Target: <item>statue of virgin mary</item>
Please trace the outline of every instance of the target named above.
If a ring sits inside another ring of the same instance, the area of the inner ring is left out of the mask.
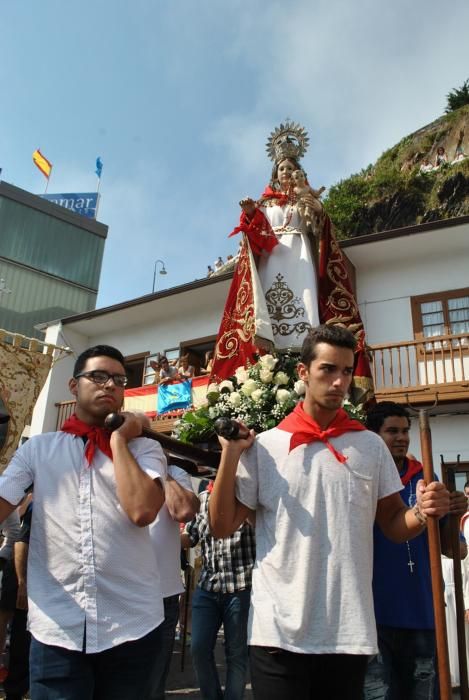
[[[341,323],[357,334],[360,350],[364,352],[364,332],[355,298],[350,283],[343,255],[333,235],[330,220],[314,190],[300,199],[295,192],[293,173],[301,169],[300,162],[308,146],[308,136],[303,127],[288,120],[273,131],[267,143],[267,151],[273,162],[272,177],[258,201],[247,198],[240,201],[242,211],[239,224],[230,235],[241,233],[243,238],[238,259],[216,342],[212,378],[218,380],[232,376],[236,368],[254,362],[257,356],[267,351],[286,352],[299,352],[304,339],[311,328],[323,323]],[[313,216],[306,221],[302,216],[306,206]]]

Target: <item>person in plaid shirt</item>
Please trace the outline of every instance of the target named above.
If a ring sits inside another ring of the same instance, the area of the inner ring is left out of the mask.
[[[188,525],[182,537],[183,547],[192,547],[201,542],[202,566],[198,584],[193,595],[192,608],[192,657],[202,696],[206,700],[218,700],[224,697],[233,700],[241,700],[244,694],[248,659],[247,634],[247,625],[250,602],[252,572],[255,556],[255,542],[253,528],[246,520],[232,536],[220,539],[213,537],[210,532],[208,506],[212,484],[200,495],[200,512]],[[224,629],[226,664],[226,687],[223,695],[215,661],[214,652],[218,632],[222,624]]]

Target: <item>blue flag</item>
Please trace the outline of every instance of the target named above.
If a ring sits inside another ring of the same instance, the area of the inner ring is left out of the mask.
[[[188,408],[192,402],[191,394],[192,380],[189,379],[185,381],[173,384],[164,384],[158,386],[157,401],[157,413],[159,414],[178,409]]]
[[[103,165],[102,161],[100,157],[99,156],[96,160],[96,169],[95,171],[99,179],[100,178],[101,178],[102,171],[103,169]]]

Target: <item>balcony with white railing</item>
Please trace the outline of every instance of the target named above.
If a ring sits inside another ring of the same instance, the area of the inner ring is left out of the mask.
[[[373,376],[377,400],[390,400],[423,404],[430,402],[444,402],[469,400],[469,332],[460,334],[444,335],[416,340],[375,345],[371,346]]]

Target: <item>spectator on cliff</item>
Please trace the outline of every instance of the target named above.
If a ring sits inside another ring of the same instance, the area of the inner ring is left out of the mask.
[[[435,168],[437,169],[448,162],[447,156],[445,150],[444,146],[440,146],[439,148],[438,146],[435,164]]]
[[[420,166],[419,171],[420,173],[425,174],[433,171],[434,167],[433,166],[429,160],[425,158]]]
[[[207,277],[210,277],[213,273],[214,271],[212,267],[211,266],[211,265],[206,266],[208,267],[207,272]]]
[[[454,165],[464,160],[468,157],[465,153],[461,144],[458,144],[455,150],[454,158],[451,163],[451,165]]]
[[[215,270],[216,271],[218,271],[223,267],[224,263],[224,262],[221,256],[220,255],[214,264]]]

